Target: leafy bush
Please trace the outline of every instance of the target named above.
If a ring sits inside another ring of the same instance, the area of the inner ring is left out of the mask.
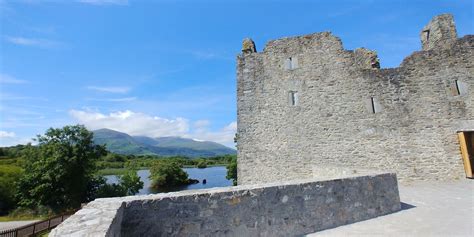
[[[143,181],[141,181],[136,171],[128,171],[127,173],[119,177],[119,184],[123,187],[125,195],[135,195],[139,190],[143,188]]]
[[[23,172],[21,168],[17,166],[7,165],[0,165],[0,214],[3,214],[10,210],[14,208],[16,203],[15,196],[16,190],[16,183],[20,178]]]
[[[30,208],[20,207],[10,212],[9,217],[13,219],[19,220],[24,219],[33,219],[44,218],[58,214],[51,209],[45,206],[39,206],[34,208]]]
[[[197,167],[198,168],[206,168],[207,166],[207,162],[204,160],[200,160],[199,162],[198,160]]]
[[[233,181],[233,185],[236,186],[237,184],[237,156],[233,156],[230,162],[227,166],[227,173],[226,178],[230,180],[232,179]]]
[[[125,190],[123,188],[120,184],[105,184],[101,186],[100,187],[95,194],[95,197],[98,198],[117,197],[126,196]]]
[[[184,171],[183,171],[181,167],[178,163],[174,162],[166,162],[160,161],[162,162],[157,162],[151,167],[150,172],[150,177],[152,181],[152,186],[156,188],[157,187],[174,187],[182,185],[189,184],[188,174]]]
[[[108,162],[123,162],[127,159],[126,158],[125,156],[113,153],[109,153],[105,156],[104,160]]]
[[[141,178],[137,175],[137,171],[129,170],[124,174],[119,176],[119,180],[118,184],[107,184],[104,177],[99,176],[95,178],[95,185],[91,188],[92,192],[91,197],[92,195],[93,199],[97,198],[114,197],[118,197],[130,195],[135,195],[142,188],[144,183],[139,179]]]

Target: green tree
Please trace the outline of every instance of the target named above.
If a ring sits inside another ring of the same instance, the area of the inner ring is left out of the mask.
[[[227,173],[226,178],[230,180],[233,180],[233,184],[234,186],[237,185],[237,156],[232,156],[232,158],[230,162],[227,166]]]
[[[137,172],[133,170],[129,170],[128,172],[123,175],[119,176],[119,180],[118,184],[109,184],[105,183],[105,179],[102,177],[99,178],[98,183],[93,194],[94,198],[117,197],[131,195],[135,195],[142,188],[144,183],[140,179],[140,178],[137,174]]]
[[[74,125],[56,129],[52,128],[48,129],[44,135],[38,135],[37,139],[38,145],[36,149],[30,145],[26,150],[24,166],[25,173],[18,183],[18,190],[17,197],[21,206],[29,207],[46,206],[56,210],[79,207],[81,203],[91,200],[93,192],[100,183],[94,176],[96,169],[95,163],[102,156],[106,154],[105,147],[93,144],[93,133],[89,131],[82,125]]]
[[[126,194],[124,188],[119,184],[121,183],[115,184],[107,184],[105,178],[98,176],[91,188],[91,195],[94,199],[97,198],[118,197],[127,195]]]
[[[125,156],[118,154],[113,153],[109,153],[105,156],[104,160],[108,162],[125,162],[126,160]]]
[[[200,160],[199,160],[197,164],[197,168],[205,168],[207,167],[207,163],[206,160],[202,159]]]
[[[135,170],[131,170],[119,177],[119,185],[121,185],[125,191],[124,190],[125,195],[135,195],[139,190],[143,188],[144,183],[140,179],[140,178]]]
[[[17,166],[7,165],[0,165],[0,214],[3,214],[10,210],[14,208],[16,203],[15,199],[16,187],[16,183],[20,178],[23,172],[21,168]]]
[[[150,170],[150,177],[152,181],[152,187],[173,187],[182,185],[189,184],[188,174],[184,171],[183,171],[181,167],[178,163],[174,162],[169,162],[159,161],[152,166]]]

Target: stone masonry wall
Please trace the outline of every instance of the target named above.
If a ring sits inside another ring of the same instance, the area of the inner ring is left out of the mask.
[[[400,203],[396,175],[391,173],[373,174],[369,175],[322,181],[309,180],[220,188],[201,190],[194,190],[143,196],[135,196],[120,198],[97,199],[72,216],[51,232],[50,236],[212,236],[298,236],[391,213],[400,210]],[[329,172],[338,172],[337,169]]]
[[[353,51],[344,50],[340,39],[327,32],[269,41],[262,52],[245,51],[237,57],[238,132],[237,139],[239,184],[269,182],[314,177],[314,167],[329,165],[345,167],[358,167],[395,172],[402,182],[414,180],[447,180],[465,177],[456,132],[460,130],[474,130],[474,59],[474,36],[469,35],[459,39],[449,39],[445,33],[455,31],[449,23],[436,21],[450,21],[452,17],[437,17],[428,26],[436,25],[437,29],[431,32],[431,39],[444,39],[433,44],[431,49],[414,53],[405,59],[399,68],[381,69],[377,67],[378,60],[373,52],[365,49]],[[438,32],[442,32],[444,36],[437,36]]]

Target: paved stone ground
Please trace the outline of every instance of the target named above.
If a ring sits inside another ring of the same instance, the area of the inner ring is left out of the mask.
[[[373,219],[331,229],[309,235],[308,236],[392,236],[407,236],[474,236],[474,180],[465,179],[460,181],[452,182],[418,182],[407,185],[402,185],[399,187],[402,206],[402,211]]]
[[[39,221],[40,220],[30,220],[28,221],[16,221],[0,222],[0,231],[3,230],[10,229],[26,225]]]

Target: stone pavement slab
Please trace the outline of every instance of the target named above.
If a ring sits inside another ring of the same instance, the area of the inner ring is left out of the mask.
[[[396,213],[391,214],[360,222],[323,231],[308,235],[309,236],[392,236],[396,237],[403,236],[444,236],[474,236],[474,180],[466,179],[454,182],[418,182],[407,185],[400,185],[399,188],[402,205],[402,210]]]

